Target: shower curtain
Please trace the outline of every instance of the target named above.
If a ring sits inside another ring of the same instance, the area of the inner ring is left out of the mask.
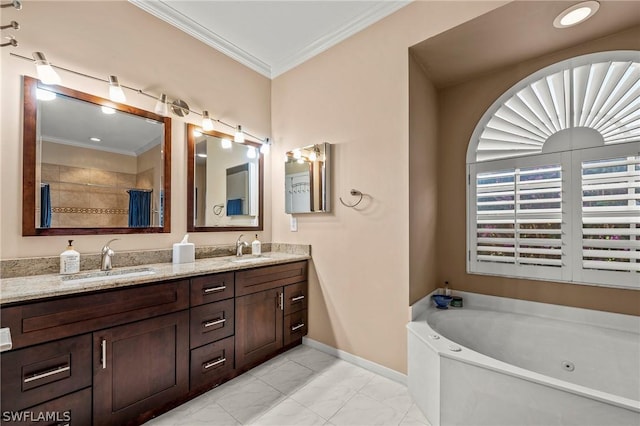
[[[132,189],[128,191],[129,195],[129,210],[128,227],[150,227],[151,199],[151,190],[142,190]]]

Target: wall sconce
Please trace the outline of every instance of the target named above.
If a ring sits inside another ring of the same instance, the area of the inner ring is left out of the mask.
[[[261,147],[260,148],[260,152],[263,154],[267,154],[270,152],[270,148],[271,144],[270,138],[266,137],[262,143]]]
[[[244,133],[243,133],[241,125],[237,125],[236,132],[234,136],[234,142],[239,143],[244,143],[245,139]]]
[[[214,126],[212,121],[209,115],[208,111],[204,110],[202,113],[202,126],[203,130],[208,131],[214,130]]]
[[[5,37],[8,41],[0,44],[0,47],[4,47],[9,46],[16,47],[18,46],[18,42],[13,35],[10,35]],[[0,8],[13,7],[18,10],[22,10],[22,3],[17,0],[8,3],[0,4]],[[8,29],[19,30],[20,26],[18,22],[14,21],[11,21],[10,24],[0,26],[0,30]]]
[[[116,76],[111,75],[109,78],[109,98],[115,102],[122,103],[126,102],[126,97],[120,85]]]
[[[20,10],[22,9],[22,5],[21,1],[17,0],[15,0],[8,3],[2,4],[0,4],[0,8],[13,7],[18,10]]]
[[[166,116],[168,115],[167,96],[166,94],[162,93],[158,99],[156,103],[154,108],[154,112],[159,115]]]

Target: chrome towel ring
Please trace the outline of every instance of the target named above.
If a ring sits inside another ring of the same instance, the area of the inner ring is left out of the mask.
[[[357,201],[353,204],[348,204],[341,198],[343,197],[339,197],[340,202],[345,206],[349,208],[353,208],[357,206],[362,201],[363,197],[364,194],[360,191],[355,189],[351,189],[350,194],[350,195],[355,197],[359,197]]]

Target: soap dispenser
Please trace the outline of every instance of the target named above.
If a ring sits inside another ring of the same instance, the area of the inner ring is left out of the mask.
[[[68,245],[66,250],[60,254],[60,274],[71,274],[78,273],[80,269],[80,254],[73,248],[72,244],[73,240],[68,240]]]
[[[255,235],[255,239],[252,243],[251,245],[252,251],[252,255],[255,256],[260,256],[261,254],[261,243],[258,239],[258,235],[256,233]]]

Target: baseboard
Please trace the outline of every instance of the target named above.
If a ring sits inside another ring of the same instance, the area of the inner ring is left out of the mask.
[[[303,344],[358,366],[394,381],[402,384],[407,385],[407,376],[404,374],[376,363],[354,355],[344,351],[314,340],[307,337],[303,337]]]

